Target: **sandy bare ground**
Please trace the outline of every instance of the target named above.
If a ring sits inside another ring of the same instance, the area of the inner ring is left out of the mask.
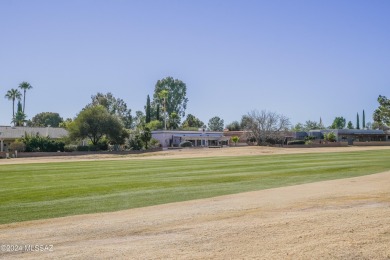
[[[141,154],[119,155],[99,154],[74,156],[44,157],[28,158],[0,159],[0,165],[12,164],[31,163],[63,162],[72,161],[84,161],[107,160],[118,160],[141,159],[187,158],[213,157],[228,156],[262,155],[283,154],[310,153],[339,152],[345,152],[369,150],[380,150],[385,149],[390,150],[390,146],[362,146],[340,147],[307,148],[290,148],[270,147],[248,146],[241,147],[209,148],[205,148],[193,149],[195,148],[185,149],[170,150]]]
[[[0,252],[0,258],[13,259],[25,258],[38,259],[155,259],[337,259],[390,259],[390,172],[386,172],[362,177],[293,186],[192,201],[168,204],[109,213],[83,215],[53,219],[0,225],[0,244],[25,245],[53,245],[53,252]]]

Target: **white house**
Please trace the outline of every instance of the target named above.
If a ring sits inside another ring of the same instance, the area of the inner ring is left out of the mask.
[[[204,130],[194,131],[186,131],[164,130],[159,131],[152,131],[152,138],[157,139],[164,148],[169,147],[177,147],[181,142],[186,141],[190,141],[194,147],[202,147],[217,146],[228,145],[229,141],[229,138],[224,136],[224,132],[202,131]]]

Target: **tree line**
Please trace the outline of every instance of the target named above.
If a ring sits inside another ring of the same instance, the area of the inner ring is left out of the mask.
[[[207,129],[213,131],[222,131],[226,128],[231,131],[245,131],[249,133],[249,140],[258,144],[280,142],[286,131],[306,131],[325,128],[320,118],[319,122],[308,120],[304,124],[298,123],[291,127],[290,120],[286,116],[265,110],[261,111],[254,110],[242,116],[241,121],[234,121],[224,126],[224,120],[217,116],[210,118],[207,125],[193,114],[186,115],[188,101],[186,84],[182,80],[166,77],[156,82],[153,94],[147,96],[144,111],[138,110],[133,116],[125,101],[121,98],[117,98],[111,93],[98,93],[91,96],[91,101],[73,119],[69,118],[65,120],[57,113],[51,112],[43,112],[36,115],[30,120],[26,120],[25,108],[26,102],[26,91],[33,88],[28,82],[19,83],[18,89],[10,89],[4,97],[12,102],[12,121],[15,126],[42,126],[63,127],[68,129],[71,139],[76,140],[88,139],[92,146],[123,145],[127,142],[130,147],[138,149],[149,148],[151,141],[151,131],[160,129],[183,130],[190,130]],[[388,129],[390,117],[390,101],[384,96],[378,96],[379,107],[373,114],[374,123],[366,122],[364,109],[362,115],[362,124],[358,112],[355,125],[341,116],[336,117],[333,122],[328,128],[335,129],[360,129],[360,125],[364,129]],[[15,101],[17,101],[17,110],[15,114]],[[21,102],[23,97],[23,106]]]
[[[196,130],[200,128],[207,129],[214,131],[222,131],[224,127],[224,121],[220,118],[216,116],[211,118],[207,126],[198,118],[191,114],[186,115],[186,110],[188,101],[186,84],[180,80],[167,77],[157,81],[151,101],[150,94],[146,98],[146,104],[143,111],[135,111],[134,117],[131,110],[123,99],[115,97],[112,93],[98,93],[91,96],[91,102],[86,105],[74,118],[68,118],[64,120],[58,113],[50,112],[43,112],[36,115],[29,121],[25,113],[26,95],[26,90],[33,88],[28,82],[21,83],[18,87],[23,90],[23,94],[17,89],[12,89],[8,91],[5,97],[12,101],[13,110],[12,121],[15,126],[56,127],[62,127],[67,129],[69,133],[67,140],[61,140],[66,144],[63,149],[66,150],[79,149],[85,149],[77,146],[80,141],[87,139],[89,144],[93,150],[106,148],[110,145],[113,146],[125,145],[132,149],[147,149],[158,144],[151,137],[151,131],[159,129],[171,129]],[[32,143],[43,143],[40,138],[32,136],[29,140],[33,140]],[[18,108],[15,114],[15,101],[18,101]],[[36,149],[41,149],[46,145],[38,145]],[[21,106],[21,101],[23,97],[23,106]]]

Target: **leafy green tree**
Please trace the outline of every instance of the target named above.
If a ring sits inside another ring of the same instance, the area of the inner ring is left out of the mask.
[[[121,121],[120,124],[117,125],[118,129],[116,131],[115,129],[111,131],[111,133],[107,136],[109,136],[108,140],[110,144],[115,145],[121,145],[125,144],[126,140],[129,136],[129,131],[131,130],[126,129],[123,125]],[[119,129],[120,125],[121,123],[122,128]]]
[[[167,77],[156,82],[153,98],[156,106],[158,104],[163,107],[167,115],[172,115],[172,113],[176,113],[180,118],[185,116],[185,111],[187,107],[188,98],[186,97],[187,91],[187,87],[185,83],[180,80]],[[167,92],[161,92],[165,90]]]
[[[306,121],[304,125],[304,129],[307,131],[314,130],[322,129],[324,128],[322,124],[315,121],[307,120],[309,121]]]
[[[374,122],[373,127],[383,129],[387,128],[390,124],[390,98],[389,100],[386,96],[382,96],[380,94],[377,100],[379,104],[379,107],[374,111],[373,118]]]
[[[134,127],[132,128],[138,129],[142,129],[145,125],[145,118],[146,118],[143,112],[141,111],[136,111],[134,119]]]
[[[241,119],[240,126],[241,129],[244,130],[248,128],[248,127],[251,123],[252,122],[250,117],[247,115],[243,115]]]
[[[182,124],[182,128],[200,128],[204,126],[204,124],[200,119],[195,116],[191,114],[188,114],[186,118],[183,122]]]
[[[238,136],[233,136],[231,139],[234,143],[236,147],[238,141],[239,141],[240,138]]]
[[[238,121],[234,121],[232,122],[225,127],[230,131],[240,131],[241,129],[240,123]]]
[[[22,106],[20,100],[18,102],[18,107],[17,112],[15,116],[12,121],[13,122],[15,126],[25,126],[23,125],[27,122],[26,118],[27,118],[26,114],[22,111]]]
[[[131,113],[131,109],[128,109],[126,104],[123,99],[117,98],[114,97],[112,93],[108,92],[107,94],[99,93],[99,92],[95,95],[91,95],[92,102],[85,107],[90,107],[94,106],[99,105],[103,106],[111,115],[115,115],[118,116],[126,128],[131,128],[133,123],[133,119]]]
[[[224,120],[217,116],[215,116],[210,119],[208,123],[208,128],[212,131],[223,131],[224,125]]]
[[[60,123],[64,122],[63,121],[63,119],[58,113],[48,112],[43,112],[36,115],[31,119],[30,126],[41,127],[45,127],[49,126],[54,127],[59,127]]]
[[[291,131],[296,132],[300,132],[305,131],[304,127],[302,123],[298,123],[292,127],[291,130]]]
[[[354,129],[353,123],[350,121],[348,121],[347,128],[350,129]]]
[[[68,129],[70,125],[73,121],[71,118],[67,118],[67,119],[59,124],[59,127],[63,128]]]
[[[162,122],[158,120],[153,120],[145,125],[147,126],[146,127],[150,129],[152,131],[160,129],[164,128],[163,127]]]
[[[106,108],[100,105],[85,108],[80,112],[76,118],[70,125],[68,130],[71,138],[76,139],[81,139],[88,138],[93,145],[98,145],[99,141],[105,136],[112,142],[116,144],[124,144],[119,142],[124,142],[124,137],[127,135],[123,124],[120,119],[116,116],[109,113]]]
[[[145,122],[148,123],[151,121],[151,111],[150,98],[148,94],[147,97],[147,101],[145,111],[146,118],[145,116]]]
[[[12,100],[12,104],[13,114],[12,118],[15,118],[15,100],[19,100],[20,102],[21,96],[21,92],[17,89],[10,89],[12,90],[8,90],[5,96],[8,100]]]
[[[359,115],[357,112],[356,125],[356,129],[360,129]]]
[[[23,90],[23,107],[22,112],[25,113],[25,105],[26,91],[31,89],[33,88],[29,83],[24,81],[25,82],[20,83],[18,87],[22,90]]]
[[[331,126],[329,127],[332,129],[341,129],[345,128],[346,124],[346,119],[343,117],[336,117],[333,122]]]

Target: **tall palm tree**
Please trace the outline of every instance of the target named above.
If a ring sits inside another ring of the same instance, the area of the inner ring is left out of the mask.
[[[23,90],[24,94],[23,92],[23,114],[25,111],[25,101],[26,91],[32,89],[32,87],[29,83],[24,81],[25,82],[23,82],[19,84],[19,88]]]
[[[5,96],[8,100],[12,100],[13,115],[13,119],[15,116],[15,106],[14,106],[16,98],[18,100],[22,99],[21,98],[21,92],[17,89],[10,89],[12,90],[8,90]]]

